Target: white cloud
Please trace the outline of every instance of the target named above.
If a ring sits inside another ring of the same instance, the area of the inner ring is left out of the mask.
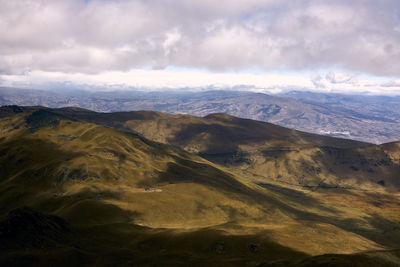
[[[289,87],[293,89],[304,87],[309,87],[311,84],[308,78],[297,76],[273,75],[263,75],[240,73],[212,73],[207,71],[177,70],[155,70],[138,69],[125,72],[115,71],[109,71],[98,74],[94,74],[51,72],[35,71],[29,72],[24,75],[9,75],[3,76],[3,86],[21,87],[34,88],[41,87],[46,84],[52,84],[67,81],[72,85],[77,88],[81,85],[96,87],[113,88],[146,88],[156,90],[161,90],[181,88],[203,89],[211,87],[215,89],[232,88],[237,87],[263,91],[279,87]]]
[[[355,75],[351,75],[346,73],[342,73],[328,72],[330,73],[326,74],[325,79],[331,83],[337,84],[342,83],[355,83],[354,79]]]
[[[323,78],[318,74],[313,74],[310,79],[314,86],[314,87],[318,89],[319,88],[326,88],[326,86],[323,81]]]
[[[217,70],[240,70],[255,66],[266,70],[305,70],[334,67],[357,72],[398,77],[400,73],[400,51],[399,18],[400,2],[395,0],[376,1],[372,0],[351,1],[339,0],[334,1],[312,0],[285,1],[281,0],[216,0],[117,0],[113,1],[97,0],[0,0],[0,73],[19,73],[29,70],[48,72],[86,73],[91,74],[109,71],[125,71],[146,66],[157,68],[168,66],[184,66]]]
[[[239,72],[213,72],[195,69],[184,69],[168,68],[166,69],[133,69],[129,71],[108,71],[96,74],[34,71],[26,72],[22,75],[0,75],[0,86],[45,89],[74,89],[97,90],[127,90],[131,89],[148,90],[208,90],[215,89],[253,91],[273,94],[296,90],[304,90],[343,93],[355,93],[389,95],[400,95],[400,87],[396,87],[400,81],[378,82],[374,79],[358,78],[356,82],[348,82],[334,83],[318,74],[314,74],[310,77],[293,73],[279,74],[255,74]]]

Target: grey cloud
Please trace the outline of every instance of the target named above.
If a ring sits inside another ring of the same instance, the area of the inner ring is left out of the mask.
[[[385,87],[396,87],[400,88],[400,83],[399,83],[395,81],[390,81],[380,84],[380,86]]]
[[[323,81],[323,78],[318,74],[313,75],[311,78],[310,77],[312,83],[313,83],[316,88],[324,88],[326,87]]]
[[[199,1],[195,0],[118,0],[114,1],[96,0],[87,1],[79,0],[0,0],[0,69],[4,73],[18,73],[28,69],[50,71],[96,73],[108,70],[126,70],[137,67],[148,66],[156,68],[171,65],[219,69],[239,69],[255,66],[267,69],[306,69],[332,66],[379,75],[400,76],[400,71],[400,2],[394,0],[376,1],[372,0],[350,1],[338,0],[334,1],[312,0],[287,1],[273,0],[222,0],[218,1],[208,0]],[[327,77],[333,83],[341,82],[335,77]]]
[[[349,83],[353,82],[354,75],[342,74],[337,73],[333,72],[329,72],[326,76],[325,79],[331,83],[336,84],[345,83]]]

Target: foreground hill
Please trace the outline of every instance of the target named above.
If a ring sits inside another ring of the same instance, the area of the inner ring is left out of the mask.
[[[262,176],[263,183],[244,174],[236,164],[215,164],[200,156],[214,144],[228,140],[231,145],[225,152],[223,143],[215,148],[229,160],[232,152],[244,146],[254,147],[263,142],[275,145],[286,140],[285,145],[298,146],[300,155],[305,152],[300,147],[330,146],[336,149],[365,151],[376,147],[362,143],[316,136],[256,122],[261,129],[257,135],[252,128],[252,122],[248,121],[241,127],[231,125],[243,123],[238,119],[223,115],[216,115],[203,118],[172,116],[148,112],[114,114],[114,118],[80,109],[51,110],[40,108],[5,107],[1,109],[0,132],[0,263],[4,265],[172,265],[213,265],[264,266],[271,263],[277,266],[314,266],[319,264],[344,265],[356,261],[359,266],[395,266],[400,263],[399,252],[400,242],[400,194],[387,190],[366,191],[361,189],[324,188],[314,191],[301,187],[292,188]],[[152,138],[167,144],[158,143],[145,138],[145,131],[140,135],[133,133],[132,129],[152,129],[152,124],[159,132],[153,136],[166,135],[165,139]],[[185,118],[197,127],[179,139],[174,135]],[[398,144],[383,145],[383,150],[391,153],[393,165],[398,155]],[[170,126],[163,128],[158,120],[163,117]],[[198,135],[211,136],[204,142]],[[236,127],[240,134],[236,136],[231,133]],[[259,139],[262,131],[269,138]],[[213,139],[219,134],[230,137]],[[246,135],[254,134],[245,144]],[[206,129],[205,134],[198,132],[198,128]],[[394,187],[389,179],[385,186]],[[212,122],[202,127],[203,120]]]

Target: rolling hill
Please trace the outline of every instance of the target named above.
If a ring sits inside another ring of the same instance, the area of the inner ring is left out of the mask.
[[[139,265],[150,266],[155,265],[276,266],[316,266],[320,264],[342,266],[356,261],[355,266],[395,266],[400,264],[400,200],[398,176],[399,170],[399,143],[377,145],[298,132],[266,123],[241,119],[222,114],[216,114],[201,118],[184,115],[171,115],[154,112],[98,113],[76,108],[54,109],[10,106],[0,108],[0,238],[1,244],[0,263],[4,265]]]
[[[290,186],[313,188],[329,187],[352,188],[359,188],[375,190],[400,190],[400,181],[399,176],[400,170],[398,149],[398,143],[390,143],[378,146],[351,140],[322,136],[293,130],[268,123],[257,121],[237,118],[226,114],[212,114],[202,118],[186,115],[173,115],[149,111],[106,113],[96,113],[81,109],[62,108],[57,110],[58,113],[107,126],[125,130],[130,130],[154,141],[179,147],[189,152],[197,154],[215,163],[223,166],[257,183],[284,183]]]

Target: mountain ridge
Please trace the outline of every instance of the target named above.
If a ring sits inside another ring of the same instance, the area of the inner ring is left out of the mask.
[[[382,143],[399,140],[400,97],[392,96],[349,95],[330,93],[306,92],[291,92],[275,95],[269,95],[261,93],[238,91],[162,92],[118,91],[113,92],[63,91],[47,91],[6,88],[2,87],[0,91],[0,105],[16,104],[21,105],[41,105],[53,108],[68,106],[77,106],[100,112],[110,112],[140,110],[154,110],[174,114],[189,114],[197,116],[205,116],[211,113],[226,113],[238,117],[265,121],[298,130],[331,136],[350,138],[372,143]]]

